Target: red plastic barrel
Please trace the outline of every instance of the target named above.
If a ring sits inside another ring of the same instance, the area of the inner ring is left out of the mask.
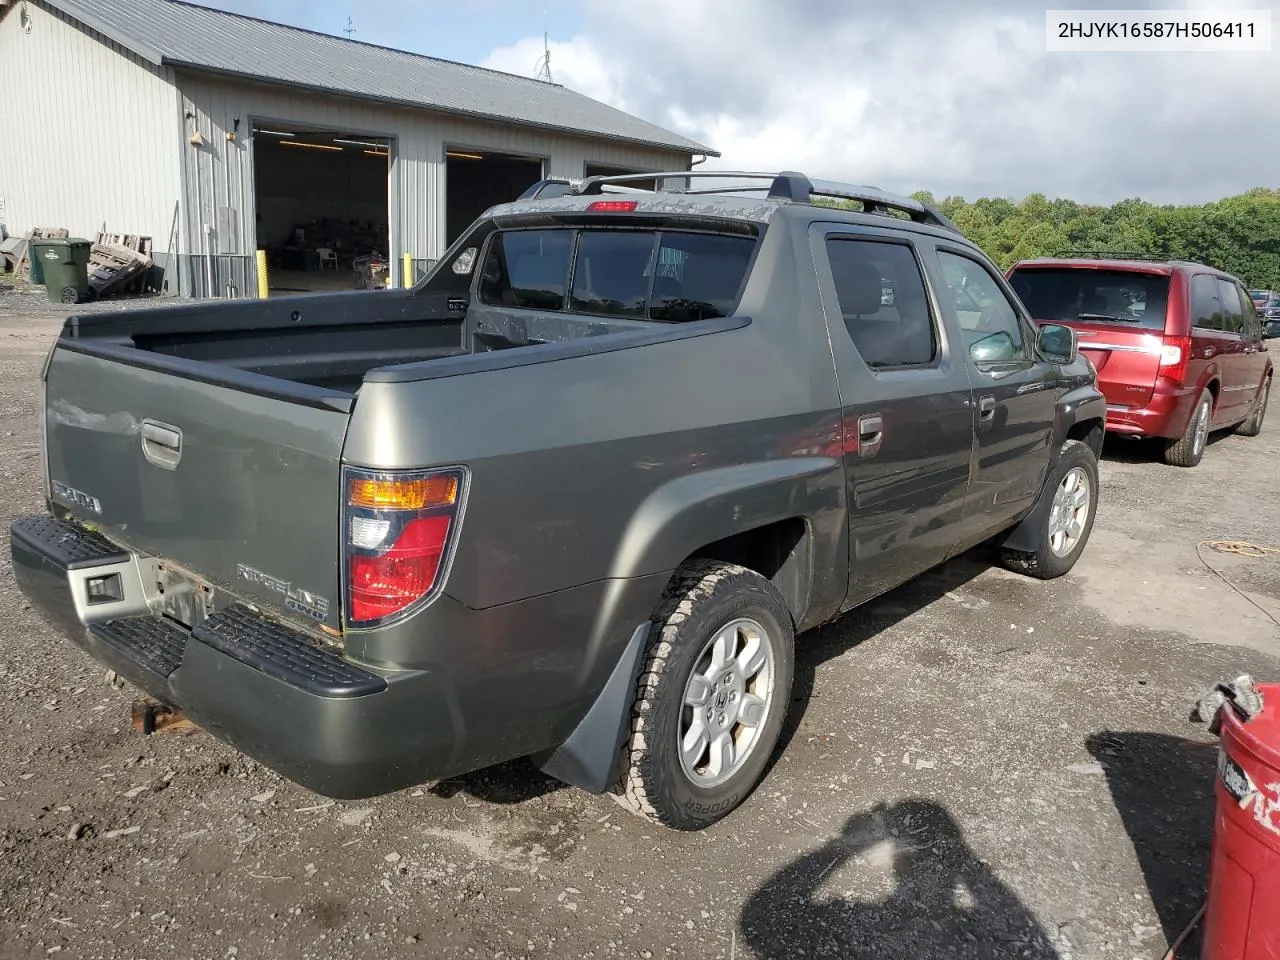
[[[1228,703],[1220,709],[1220,748],[1216,781],[1216,810],[1207,906],[1205,912],[1202,960],[1275,960],[1280,957],[1280,683],[1257,685],[1264,699],[1264,710],[1245,723]]]

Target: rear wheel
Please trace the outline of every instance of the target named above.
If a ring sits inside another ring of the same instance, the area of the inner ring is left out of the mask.
[[[1188,424],[1182,436],[1175,440],[1167,441],[1164,451],[1164,459],[1167,464],[1184,467],[1195,467],[1202,460],[1207,443],[1210,419],[1212,414],[1212,394],[1206,388],[1201,394]]]
[[[1052,490],[1052,499],[1044,518],[1037,547],[1033,552],[1003,550],[1001,554],[1004,564],[1011,570],[1041,579],[1051,579],[1064,575],[1074,566],[1090,536],[1096,511],[1099,482],[1097,459],[1092,449],[1081,441],[1069,440],[1064,443],[1056,465],[1046,482],[1046,493]]]
[[[638,684],[630,737],[623,750],[615,796],[626,808],[656,823],[682,830],[701,830],[726,816],[750,794],[763,774],[779,736],[789,703],[793,671],[793,625],[784,602],[769,580],[741,566],[714,561],[694,561],[678,570],[654,617],[654,627]]]
[[[1248,437],[1257,437],[1261,432],[1269,398],[1269,391],[1272,380],[1268,377],[1263,383],[1258,395],[1254,411],[1249,418],[1237,427],[1235,432],[1240,435]]]

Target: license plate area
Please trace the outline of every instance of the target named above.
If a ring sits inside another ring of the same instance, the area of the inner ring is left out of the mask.
[[[214,590],[211,584],[195,575],[167,561],[152,561],[151,583],[154,591],[154,602],[157,612],[178,622],[189,628],[193,628],[213,614]]]

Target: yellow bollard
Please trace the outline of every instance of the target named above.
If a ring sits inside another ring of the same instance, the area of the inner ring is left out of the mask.
[[[408,288],[413,286],[413,259],[411,253],[405,253],[403,256],[403,287]]]
[[[265,250],[260,249],[256,251],[256,264],[258,295],[259,299],[267,299],[269,295],[267,264],[267,255]]]

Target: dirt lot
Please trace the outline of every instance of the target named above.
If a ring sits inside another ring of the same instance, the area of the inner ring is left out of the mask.
[[[1161,466],[1144,446],[1108,444],[1098,526],[1073,575],[1045,584],[993,569],[982,553],[967,556],[806,638],[799,652],[793,720],[775,766],[754,796],[718,828],[694,835],[663,832],[634,819],[609,799],[562,788],[521,763],[363,803],[331,803],[292,785],[201,734],[141,737],[128,724],[133,691],[110,686],[99,668],[37,618],[13,587],[5,548],[0,565],[0,958],[541,957],[717,958],[906,957],[1158,958],[1201,905],[1211,827],[1213,740],[1186,718],[1195,697],[1216,680],[1243,672],[1280,679],[1280,630],[1199,561],[1197,542],[1224,537],[1274,545],[1280,529],[1280,412],[1260,438],[1219,437],[1195,471]],[[61,311],[30,296],[0,290],[0,495],[5,521],[37,508],[37,374]],[[1205,553],[1258,603],[1280,614],[1280,562]]]

